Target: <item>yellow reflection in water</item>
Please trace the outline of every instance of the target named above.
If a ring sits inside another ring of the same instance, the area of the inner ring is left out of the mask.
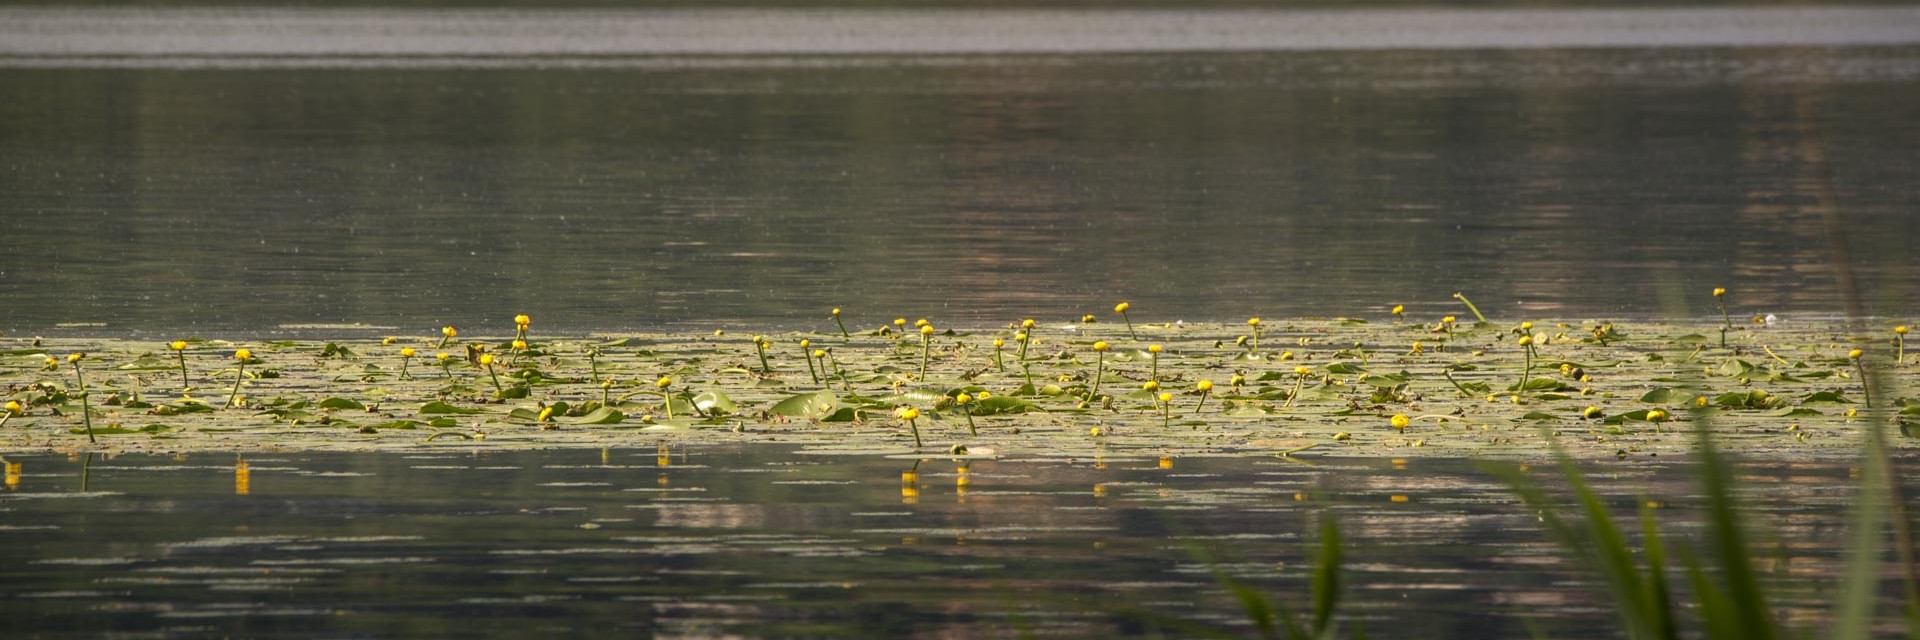
[[[1159,458],[1158,465],[1160,469],[1169,469],[1173,468],[1173,458],[1169,456],[1163,456]]]
[[[234,491],[235,495],[250,495],[250,464],[244,461],[238,461],[235,466],[235,486]]]
[[[20,482],[21,475],[22,463],[16,462],[6,462],[4,470],[4,481],[8,490],[17,490]]]

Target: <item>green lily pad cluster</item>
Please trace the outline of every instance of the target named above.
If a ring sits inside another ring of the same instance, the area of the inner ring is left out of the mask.
[[[1709,424],[1728,448],[1846,452],[1858,429],[1887,424],[1920,436],[1920,398],[1915,398],[1903,351],[1884,347],[1888,340],[1825,322],[1780,322],[1731,328],[1668,322],[1412,322],[1399,318],[1270,319],[1242,324],[1127,322],[1015,322],[971,331],[908,327],[903,318],[870,331],[842,331],[854,317],[837,315],[816,330],[743,335],[726,331],[547,338],[516,322],[512,338],[461,339],[451,327],[435,335],[320,340],[143,342],[118,339],[11,339],[0,347],[0,394],[20,408],[0,424],[0,450],[88,447],[76,433],[89,410],[102,448],[151,449],[617,446],[673,441],[760,440],[846,447],[892,454],[914,451],[913,428],[929,437],[923,449],[1075,456],[1143,452],[1530,457],[1544,452],[1549,434],[1586,457],[1687,452],[1693,424]],[[78,352],[89,375],[85,392],[78,390],[65,357]],[[918,411],[911,425],[898,416],[909,407]]]

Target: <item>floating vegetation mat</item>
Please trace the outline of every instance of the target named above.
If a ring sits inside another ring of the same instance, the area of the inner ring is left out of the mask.
[[[1126,323],[1021,324],[969,332],[897,320],[878,330],[842,333],[837,317],[820,331],[745,336],[735,333],[549,337],[516,322],[512,336],[475,340],[450,327],[437,336],[399,336],[378,340],[237,342],[191,339],[165,343],[104,339],[5,339],[0,350],[0,386],[10,411],[0,427],[0,450],[82,449],[173,452],[197,450],[604,447],[660,443],[746,441],[800,443],[834,454],[1007,456],[1197,455],[1532,457],[1546,452],[1549,434],[1580,457],[1682,455],[1695,446],[1694,425],[1710,424],[1720,445],[1734,451],[1853,455],[1859,429],[1891,424],[1899,447],[1916,443],[1920,411],[1900,334],[1890,326],[1857,333],[1838,323],[1757,321],[1706,325],[1535,321],[1515,324],[1342,319],[1251,320],[1246,324],[1135,324]]]

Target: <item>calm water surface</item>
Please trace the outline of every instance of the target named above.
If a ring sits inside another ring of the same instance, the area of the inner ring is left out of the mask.
[[[1097,637],[1149,633],[1149,613],[1250,632],[1208,564],[1301,609],[1320,517],[1335,516],[1347,534],[1348,620],[1383,638],[1526,637],[1528,620],[1557,638],[1611,637],[1612,615],[1591,575],[1563,563],[1535,517],[1473,463],[1454,460],[1322,460],[1320,464],[1232,458],[922,461],[912,491],[902,491],[909,460],[810,453],[784,445],[652,450],[466,453],[231,455],[84,457],[15,455],[0,505],[0,626],[16,637],[181,636],[369,637],[514,636],[560,632],[586,636],[847,635],[878,637],[1013,635]],[[1765,578],[1783,586],[1776,600],[1787,620],[1821,615],[1850,496],[1844,463],[1763,461],[1743,478]],[[1653,499],[1670,534],[1697,542],[1701,500],[1684,465],[1632,462],[1590,468],[1616,511]]]
[[[556,332],[689,325],[817,327],[833,305],[863,326],[908,314],[973,325],[1030,316],[1065,320],[1128,298],[1144,320],[1376,313],[1401,302],[1416,316],[1458,312],[1448,293],[1465,289],[1491,313],[1575,318],[1713,312],[1702,290],[1731,287],[1737,312],[1840,315],[1857,292],[1860,313],[1897,316],[1916,310],[1920,142],[1920,48],[1880,46],[939,56],[809,56],[402,60],[166,60],[146,69],[138,58],[80,68],[0,68],[1,331],[46,333],[62,323],[106,323],[87,332],[256,335],[290,324],[356,322],[426,331],[441,324],[494,325],[525,311]]]

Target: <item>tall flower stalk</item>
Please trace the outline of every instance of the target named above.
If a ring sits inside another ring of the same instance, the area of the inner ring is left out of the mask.
[[[91,421],[90,395],[87,390],[81,362],[84,356],[78,352],[68,356],[67,360],[75,372],[77,385],[76,389],[83,405],[83,419],[90,444],[97,442]]]
[[[237,349],[233,356],[237,363],[235,382],[228,399],[225,408],[231,408],[237,405],[241,385],[245,378],[245,367],[251,358],[250,349]]]
[[[185,352],[189,345],[185,340],[176,340],[169,344],[169,348],[175,352],[182,381],[182,389],[185,390],[191,387],[189,382],[185,357]]]

